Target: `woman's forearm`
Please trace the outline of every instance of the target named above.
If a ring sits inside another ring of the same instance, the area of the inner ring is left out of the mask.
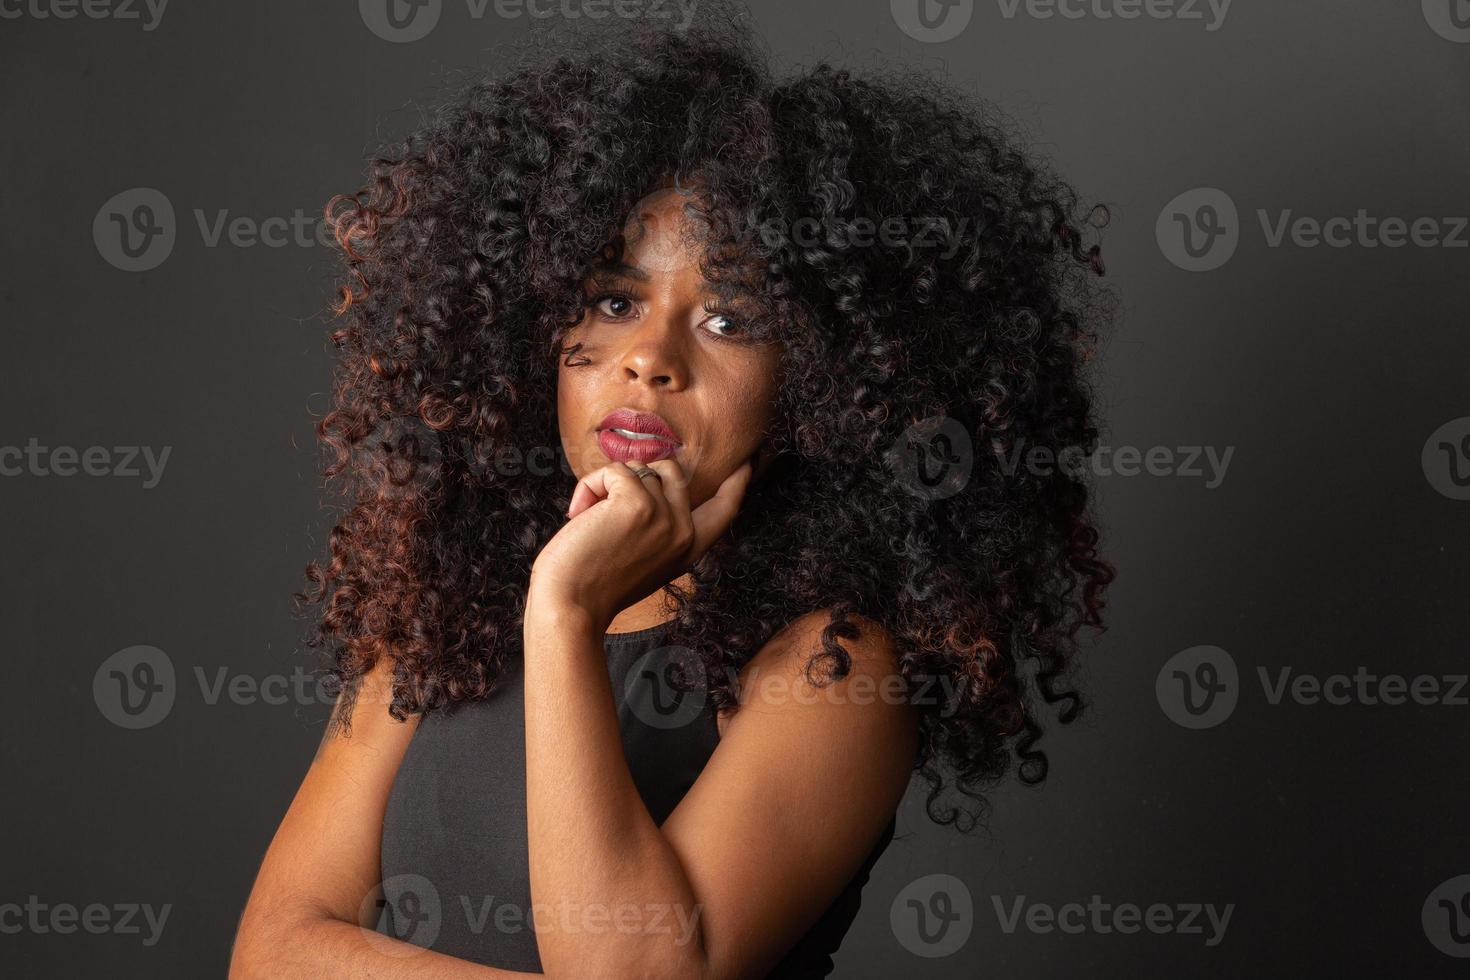
[[[526,786],[531,890],[535,915],[538,948],[547,973],[578,972],[587,977],[657,976],[700,977],[705,970],[699,906],[678,858],[651,817],[636,788],[625,757],[603,644],[603,625],[571,603],[532,600],[524,615],[525,663]]]
[[[404,980],[523,980],[544,975],[497,969],[438,953],[350,923],[325,917],[311,917],[274,929],[242,929],[233,955],[229,973],[230,980],[314,980],[326,976],[350,978],[392,978]]]

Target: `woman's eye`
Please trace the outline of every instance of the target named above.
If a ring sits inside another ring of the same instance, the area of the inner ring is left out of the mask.
[[[593,302],[594,307],[601,313],[614,319],[626,317],[633,311],[633,303],[628,297],[618,294],[609,294],[596,298]]]
[[[739,335],[743,328],[735,319],[723,314],[716,314],[705,321],[718,336],[734,338]]]

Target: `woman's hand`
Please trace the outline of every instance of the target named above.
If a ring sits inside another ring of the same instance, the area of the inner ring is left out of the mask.
[[[732,524],[751,479],[752,462],[745,462],[723,481],[713,497],[691,511],[686,474],[674,458],[665,458],[645,465],[659,475],[638,477],[628,465],[618,461],[590,473],[578,482],[571,499],[568,523],[545,545],[533,565],[528,600],[549,607],[567,603],[587,611],[602,633],[618,613],[686,572]]]

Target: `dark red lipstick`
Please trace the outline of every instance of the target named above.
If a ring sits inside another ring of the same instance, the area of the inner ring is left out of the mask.
[[[671,456],[683,445],[677,434],[668,423],[655,413],[619,409],[608,414],[597,426],[599,447],[608,458],[615,461],[646,463]]]

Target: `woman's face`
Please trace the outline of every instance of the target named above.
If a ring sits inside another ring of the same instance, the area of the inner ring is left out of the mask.
[[[621,263],[597,265],[585,288],[589,303],[581,321],[567,334],[562,347],[581,344],[580,350],[563,356],[558,369],[558,427],[564,450],[577,479],[616,460],[635,466],[655,458],[675,458],[690,480],[690,504],[696,506],[713,496],[722,481],[755,453],[772,419],[779,384],[780,344],[750,342],[738,312],[723,305],[698,268],[702,254],[699,219],[683,213],[689,195],[667,188],[642,199],[624,228],[625,248]],[[620,410],[656,415],[675,439],[659,437],[656,419],[607,418]]]

